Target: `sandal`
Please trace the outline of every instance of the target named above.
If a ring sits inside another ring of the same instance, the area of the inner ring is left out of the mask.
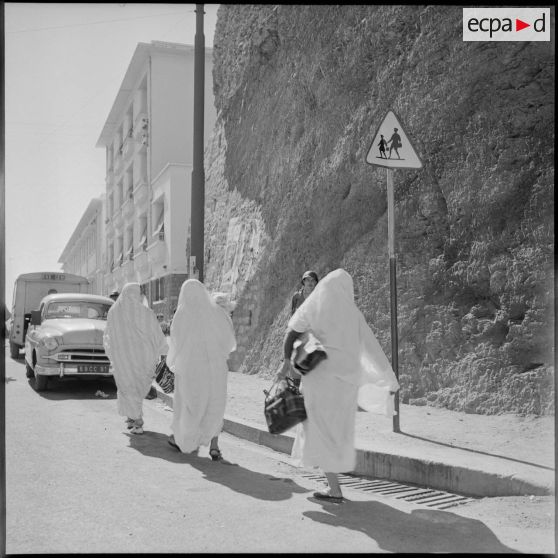
[[[341,503],[345,500],[343,496],[333,496],[330,494],[326,492],[317,491],[313,493],[313,497],[317,499],[322,500],[328,501],[334,503]]]
[[[213,448],[209,450],[209,456],[210,454],[212,460],[215,461],[219,461],[223,460],[222,454],[220,450],[217,448]]]

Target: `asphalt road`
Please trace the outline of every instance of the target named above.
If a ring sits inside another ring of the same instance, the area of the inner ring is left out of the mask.
[[[536,523],[518,520],[518,499],[486,499],[455,512],[434,510],[396,499],[345,488],[345,504],[323,504],[311,497],[318,485],[289,464],[287,456],[223,433],[220,445],[227,462],[214,464],[208,457],[208,448],[202,448],[198,457],[181,454],[167,444],[172,412],[159,400],[144,401],[144,435],[130,435],[116,409],[115,386],[109,381],[55,382],[47,392],[36,392],[25,376],[24,363],[6,359],[6,553],[73,553],[310,552],[428,552],[554,552],[550,499],[539,498],[536,502],[526,502],[538,513]],[[106,399],[95,395],[97,389],[109,395]]]

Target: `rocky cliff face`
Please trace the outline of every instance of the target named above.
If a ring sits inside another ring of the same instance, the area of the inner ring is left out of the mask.
[[[390,358],[390,306],[387,231],[386,171],[364,163],[375,130],[388,110],[396,111],[423,162],[423,169],[394,171],[401,401],[480,413],[550,413],[554,411],[553,372],[553,248],[554,43],[462,42],[462,8],[443,6],[370,6],[220,5],[214,44],[214,85],[218,121],[206,159],[206,281],[210,287],[233,292],[239,302],[234,317],[239,346],[232,365],[245,373],[269,375],[278,366],[291,297],[304,270],[313,268],[321,276],[340,266],[353,275],[356,301]]]

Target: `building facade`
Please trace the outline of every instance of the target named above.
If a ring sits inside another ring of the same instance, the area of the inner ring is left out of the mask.
[[[154,41],[138,44],[96,145],[106,149],[106,180],[104,234],[104,274],[101,295],[121,289],[126,282],[139,282],[153,310],[169,321],[176,306],[180,287],[188,275],[187,246],[189,242],[191,179],[193,156],[194,79],[194,46]],[[204,139],[208,140],[215,122],[215,113],[212,82],[212,49],[205,48]]]
[[[104,248],[105,242],[105,203],[104,194],[91,200],[63,251],[58,261],[65,272],[85,276],[89,280],[91,287],[90,292],[94,294],[103,294],[105,290],[105,252]]]

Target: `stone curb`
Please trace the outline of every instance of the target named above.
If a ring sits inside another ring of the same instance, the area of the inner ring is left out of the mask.
[[[357,448],[357,462],[353,474],[419,485],[460,494],[482,497],[536,495],[547,495],[554,494],[553,478],[555,472],[550,472],[538,483],[517,475],[501,475],[464,466],[456,466],[424,459]],[[259,425],[233,417],[225,415],[223,431],[256,444],[265,446],[279,452],[290,454],[294,440],[294,435],[285,434],[273,435]],[[165,394],[156,383],[157,397],[170,407],[173,408],[173,395]]]

